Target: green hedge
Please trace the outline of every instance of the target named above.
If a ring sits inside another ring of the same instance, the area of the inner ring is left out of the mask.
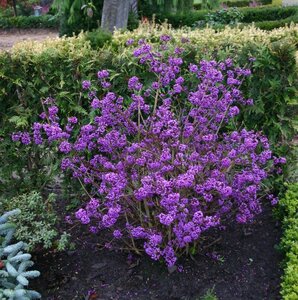
[[[49,15],[44,15],[39,17],[33,16],[23,16],[4,18],[0,18],[0,29],[6,29],[17,28],[21,29],[34,28],[58,28],[59,24],[58,19],[53,16]]]
[[[282,213],[283,219],[283,226],[284,232],[281,243],[281,246],[284,251],[286,255],[285,263],[284,274],[282,278],[281,289],[281,295],[284,300],[294,300],[298,299],[298,182],[293,184],[289,185],[286,193],[283,199],[280,200],[279,207]]]
[[[270,21],[256,22],[255,25],[257,27],[264,30],[271,30],[289,25],[292,23],[298,24],[298,14],[295,15],[295,16],[285,19],[273,21]]]
[[[225,0],[221,3],[229,7],[249,7],[249,6],[252,1],[253,0]],[[262,1],[257,1],[262,5],[267,5],[272,4],[272,0],[260,0]],[[194,4],[194,9],[198,10],[202,9],[202,4],[200,3],[196,3],[198,4]]]
[[[258,8],[242,8],[241,11],[244,15],[243,22],[246,23],[265,21],[277,21],[283,19],[285,19],[294,15],[297,13],[298,9],[297,7],[262,7]]]
[[[244,16],[242,22],[246,24],[254,22],[256,26],[262,29],[266,29],[271,30],[275,28],[281,27],[291,23],[298,23],[298,7],[261,7],[257,8],[241,8],[239,9]],[[157,15],[157,19],[161,21],[167,19],[170,24],[175,28],[183,26],[192,26],[195,22],[200,21],[204,21],[209,11],[203,10],[195,11],[186,14],[179,14]]]

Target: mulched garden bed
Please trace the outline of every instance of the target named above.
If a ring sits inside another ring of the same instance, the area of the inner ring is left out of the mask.
[[[40,253],[33,256],[36,268],[41,271],[41,277],[33,281],[32,287],[42,293],[43,299],[54,300],[73,300],[77,299],[96,300],[110,299],[117,300],[133,299],[144,300],[159,299],[163,300],[188,299],[198,300],[209,289],[213,288],[219,300],[247,300],[252,299],[259,300],[263,299],[270,300],[280,299],[279,290],[281,271],[280,266],[281,256],[275,248],[280,238],[280,228],[274,219],[270,208],[266,208],[263,214],[259,216],[253,224],[242,226],[235,224],[231,225],[224,231],[211,233],[212,239],[216,240],[220,233],[221,240],[209,247],[193,259],[185,259],[179,262],[184,267],[182,272],[175,271],[170,273],[164,265],[152,261],[145,256],[141,258],[137,256],[130,257],[127,253],[108,250],[100,250],[99,243],[101,237],[91,236],[83,226],[77,226],[73,234],[77,245],[76,250],[62,253]],[[89,291],[93,291],[92,295],[88,296]]]

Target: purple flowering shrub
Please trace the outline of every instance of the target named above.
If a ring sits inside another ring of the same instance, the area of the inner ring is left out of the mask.
[[[240,90],[241,83],[250,73],[249,69],[234,67],[232,60],[228,59],[224,62],[206,61],[186,66],[181,56],[183,49],[177,48],[172,52],[167,50],[166,43],[170,39],[164,36],[160,51],[155,51],[147,42],[141,41],[138,48],[133,51],[137,60],[148,67],[148,72],[155,76],[155,82],[141,82],[139,78],[134,76],[127,81],[132,97],[126,99],[109,90],[112,86],[107,69],[98,72],[99,83],[104,94],[100,97],[89,81],[83,81],[82,88],[89,93],[92,118],[88,124],[79,125],[76,117],[69,117],[66,125],[62,126],[58,116],[59,110],[53,99],[46,99],[47,111],[41,115],[43,122],[33,124],[33,143],[40,144],[46,141],[57,146],[60,153],[64,156],[61,166],[63,171],[68,171],[85,186],[91,199],[75,213],[76,218],[90,227],[90,231],[96,233],[104,228],[111,231],[109,245],[115,240],[121,239],[135,252],[145,251],[153,260],[164,259],[168,266],[174,266],[179,255],[197,247],[201,237],[208,229],[220,226],[229,220],[235,219],[240,223],[248,222],[261,212],[261,198],[265,197],[264,181],[270,174],[274,162],[278,164],[286,162],[281,158],[277,158],[273,161],[267,138],[260,133],[246,130],[230,130],[241,106],[254,104],[251,99],[244,99]],[[32,139],[28,132],[22,133],[13,134],[13,140],[20,140],[27,145]],[[278,200],[271,195],[269,199],[273,204]]]

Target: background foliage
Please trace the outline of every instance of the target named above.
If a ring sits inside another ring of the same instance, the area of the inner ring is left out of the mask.
[[[31,16],[23,16],[4,18],[0,18],[0,29],[20,28],[24,29],[29,28],[58,28],[59,23],[57,18],[51,15],[44,15],[39,17]]]
[[[271,30],[275,28],[282,27],[286,24],[294,23],[298,23],[298,7],[280,7],[276,6],[268,7],[259,7],[253,8],[247,7],[239,8],[239,12],[244,15],[241,21],[245,26],[250,23],[255,22],[255,26],[262,29]],[[156,14],[156,17],[159,22],[163,22],[167,19],[170,24],[175,28],[183,26],[193,26],[193,24],[199,21],[203,21],[207,20],[208,10],[199,10],[197,11],[190,11],[186,14],[182,13],[178,13]]]
[[[65,35],[72,36],[73,33],[78,34],[82,29],[83,31],[95,29],[100,27],[101,18],[101,14],[103,6],[103,0],[95,0],[87,2],[80,0],[76,0],[72,1],[68,0],[55,0],[53,4],[53,12],[55,12],[57,17],[60,21],[59,30],[60,35]]]

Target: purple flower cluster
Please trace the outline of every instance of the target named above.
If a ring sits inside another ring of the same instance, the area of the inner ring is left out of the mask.
[[[251,72],[247,69],[234,67],[231,58],[223,62],[209,61],[202,61],[198,64],[186,65],[180,55],[181,51],[164,50],[157,52],[146,41],[141,41],[134,54],[141,64],[147,64],[149,71],[155,75],[156,80],[150,83],[141,83],[139,78],[135,76],[128,80],[128,88],[132,91],[130,104],[125,104],[122,97],[112,92],[107,92],[101,97],[97,97],[95,92],[90,95],[90,104],[95,116],[90,123],[80,126],[79,130],[73,130],[78,121],[75,117],[68,118],[68,123],[63,127],[59,124],[58,108],[51,102],[42,122],[33,124],[34,143],[40,144],[45,138],[51,143],[56,141],[58,150],[65,155],[61,165],[62,171],[70,171],[74,178],[79,178],[94,197],[76,212],[75,216],[84,224],[88,224],[92,233],[107,227],[112,233],[112,239],[124,239],[136,251],[134,240],[139,239],[143,241],[144,251],[154,260],[164,259],[169,267],[176,263],[178,255],[198,243],[202,234],[211,228],[217,227],[222,228],[224,221],[234,218],[240,223],[250,222],[254,216],[262,211],[261,202],[263,181],[268,177],[272,158],[267,138],[258,132],[230,130],[233,118],[239,114],[242,105],[251,105],[252,99],[244,99],[240,90],[240,84]],[[108,70],[98,71],[98,77],[104,89],[110,85]],[[28,133],[15,133],[12,138],[25,144],[31,142]],[[274,158],[274,164],[286,163],[283,158]],[[161,36],[163,45],[170,40],[170,36]],[[89,82],[83,81],[83,89],[90,89]],[[270,201],[274,203],[278,200],[270,195]]]

